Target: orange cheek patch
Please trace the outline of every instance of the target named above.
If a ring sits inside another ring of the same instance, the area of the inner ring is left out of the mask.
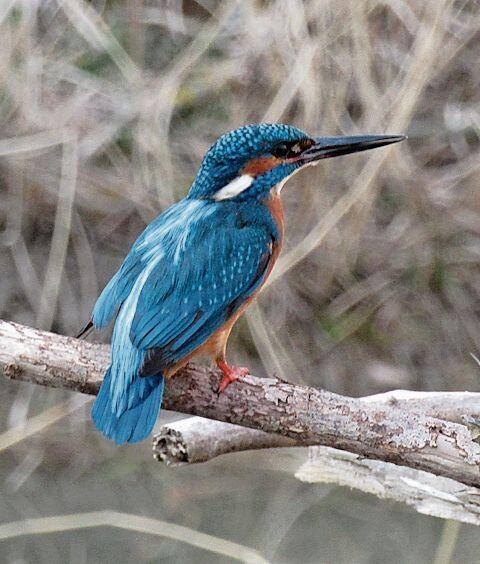
[[[255,177],[268,171],[280,164],[282,161],[281,159],[271,156],[273,157],[261,157],[250,160],[241,171],[241,174],[246,174]]]

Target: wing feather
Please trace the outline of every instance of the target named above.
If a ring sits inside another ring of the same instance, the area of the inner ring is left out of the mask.
[[[172,243],[177,231],[188,222],[188,218],[195,219],[200,206],[197,202],[183,200],[169,208],[150,223],[135,242],[119,269],[106,286],[97,300],[92,313],[92,321],[97,329],[108,325],[121,305],[127,298],[145,267],[159,252],[167,252]]]
[[[183,252],[181,262],[170,276],[164,276],[170,265],[162,260],[152,271],[140,295],[131,327],[130,338],[136,348],[150,350],[151,367],[147,361],[141,375],[150,375],[152,365],[156,371],[171,366],[194,350],[207,340],[262,283],[271,254],[272,234],[261,226],[231,227],[220,230],[212,230],[200,241],[192,239]],[[151,290],[155,288],[161,288],[160,296]],[[159,285],[157,279],[161,276],[164,281]]]

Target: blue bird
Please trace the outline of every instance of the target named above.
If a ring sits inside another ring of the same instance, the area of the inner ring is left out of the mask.
[[[287,179],[300,169],[317,163],[322,159],[370,149],[401,141],[404,136],[311,137],[297,128],[281,124],[258,124],[241,127],[220,137],[207,152],[187,196],[166,210],[149,224],[133,245],[120,268],[104,289],[94,307],[91,320],[85,329],[104,327],[115,318],[111,351],[111,361],[92,410],[93,422],[104,435],[120,444],[140,441],[149,435],[156,421],[161,403],[165,378],[171,377],[194,356],[208,354],[224,374],[218,390],[222,391],[240,376],[248,373],[248,369],[230,366],[226,360],[226,345],[233,325],[266,281],[281,250],[284,234],[284,224],[280,192]]]

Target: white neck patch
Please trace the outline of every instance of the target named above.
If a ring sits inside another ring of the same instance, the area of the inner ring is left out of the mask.
[[[225,186],[216,192],[214,196],[214,200],[219,201],[233,198],[237,196],[250,187],[253,182],[254,178],[248,174],[244,174],[234,179]]]
[[[273,189],[275,194],[280,194],[283,188],[287,181],[300,171],[307,167],[311,166],[315,166],[320,162],[318,161],[314,161],[310,163],[307,163],[304,165],[298,168],[292,173],[288,176],[280,181]]]

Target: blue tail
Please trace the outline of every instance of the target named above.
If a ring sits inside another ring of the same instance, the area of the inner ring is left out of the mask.
[[[163,394],[164,378],[160,375],[141,378],[137,377],[130,384],[128,388],[128,406],[119,416],[115,409],[111,395],[111,367],[106,373],[99,392],[92,408],[92,418],[95,425],[105,436],[113,440],[118,444],[129,443],[134,443],[142,440],[150,434],[155,424],[158,415]]]

